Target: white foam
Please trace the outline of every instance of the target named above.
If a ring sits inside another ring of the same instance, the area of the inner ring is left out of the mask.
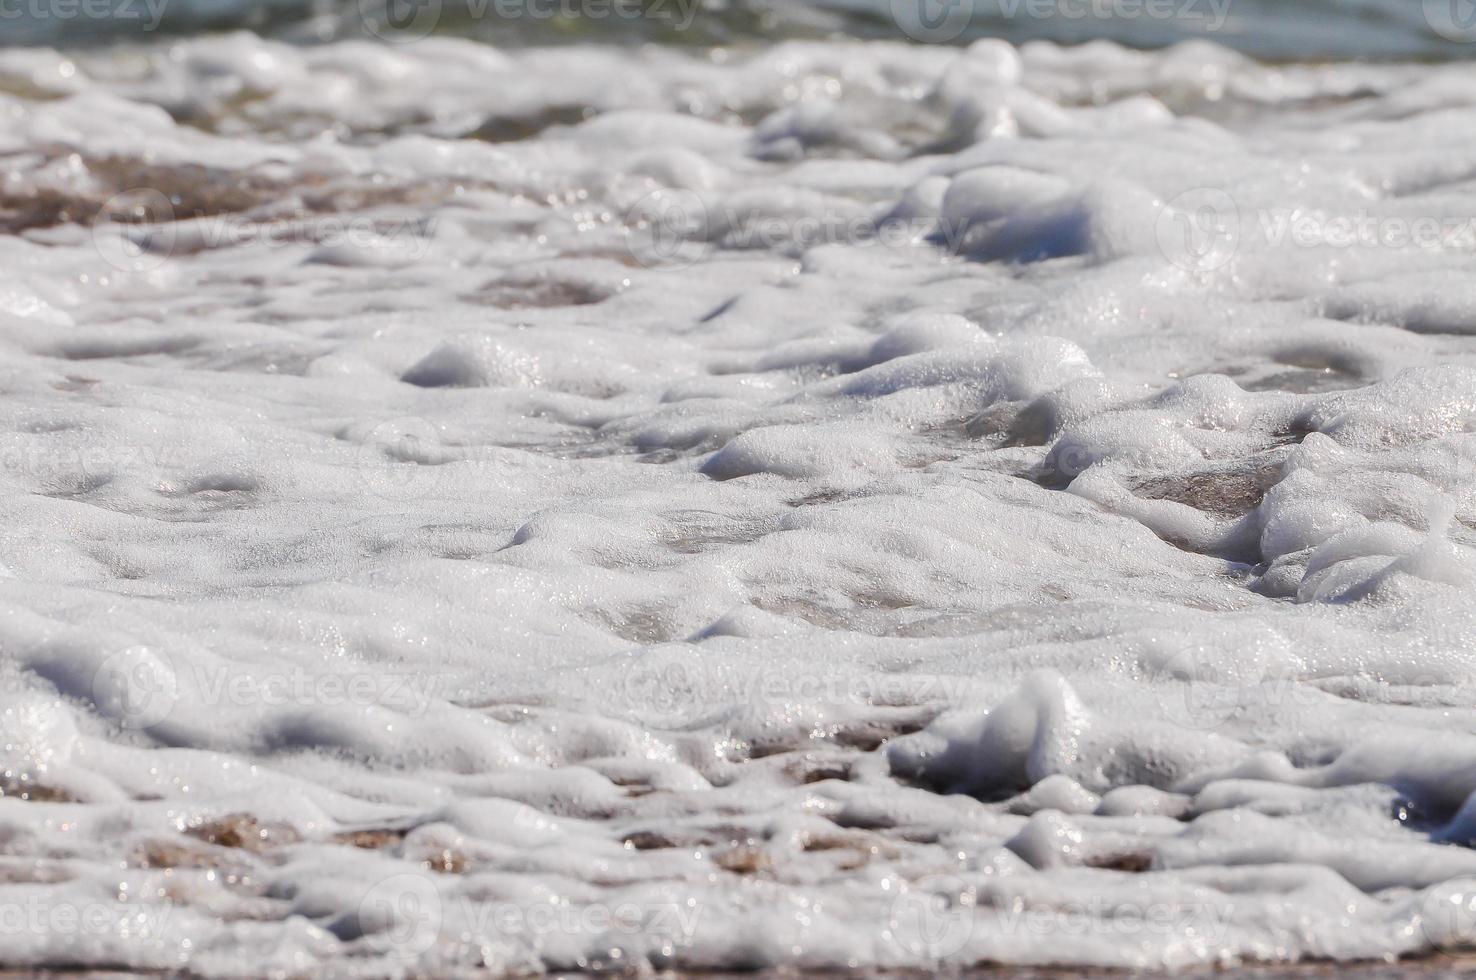
[[[763,51],[595,47],[501,50],[465,41],[287,46],[240,34],[74,53],[0,52],[5,126],[0,291],[2,578],[0,905],[25,914],[0,942],[13,966],[397,975],[610,967],[930,969],[987,962],[1137,969],[1414,955],[1469,946],[1476,746],[1471,737],[1476,426],[1470,247],[1457,236],[1401,246],[1390,233],[1470,213],[1473,98],[1464,68],[1416,65],[1265,67],[1204,44],[1156,53],[984,42],[959,50],[834,41],[777,44]],[[1374,238],[1338,244],[1338,219],[1373,220]]]

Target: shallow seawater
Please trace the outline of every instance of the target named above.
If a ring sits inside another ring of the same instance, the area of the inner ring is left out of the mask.
[[[791,31],[731,10],[704,42],[629,44],[625,35],[488,43],[485,23],[389,40],[286,13],[254,30],[168,33],[0,49],[0,967],[252,976],[497,976],[557,971],[834,971],[898,976],[989,967],[1164,972],[1410,962],[1440,970],[1476,940],[1476,99],[1470,66],[1393,8],[1367,4],[1363,21],[1391,47],[1325,48],[1294,64],[1198,39],[1164,48],[984,38],[929,45],[805,11]],[[1286,5],[1284,40],[1311,22]]]
[[[1467,0],[795,0],[308,0],[9,0],[0,11],[0,44],[84,44],[156,33],[246,28],[296,42],[363,37],[408,40],[431,34],[469,37],[496,45],[658,42],[681,45],[770,43],[774,40],[844,36],[959,44],[986,37],[1066,43],[1107,40],[1139,48],[1155,48],[1188,40],[1212,40],[1267,60],[1463,60],[1476,36],[1476,11]]]

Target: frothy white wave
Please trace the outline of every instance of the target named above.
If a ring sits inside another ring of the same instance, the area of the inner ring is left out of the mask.
[[[1476,305],[1472,292],[1476,98],[1459,66],[1265,68],[1204,44],[1155,53],[986,42],[953,52],[883,43],[787,43],[757,54],[575,48],[503,52],[459,40],[290,47],[242,34],[144,49],[0,54],[3,127],[0,452],[4,765],[0,906],[6,964],[382,976],[605,967],[926,969],[988,962],[1142,968],[1429,954],[1471,943],[1476,738],[1472,736]]]

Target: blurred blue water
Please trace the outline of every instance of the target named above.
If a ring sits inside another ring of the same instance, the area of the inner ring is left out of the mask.
[[[971,7],[970,30],[1017,40],[1043,38],[1072,43],[1105,37],[1136,47],[1158,47],[1191,38],[1209,38],[1260,57],[1281,60],[1337,60],[1367,58],[1461,59],[1476,56],[1476,0],[1036,0],[967,0],[961,5]],[[916,20],[960,19],[956,6],[947,0],[826,0],[834,6],[901,12],[902,27],[916,26]]]
[[[1208,38],[1270,60],[1418,59],[1431,60],[1465,59],[1476,55],[1476,0],[807,0],[336,0],[0,0],[0,44],[105,43],[116,38],[242,27],[301,41],[392,32],[406,26],[509,44],[651,40],[674,43],[744,42],[780,37],[840,34],[907,39],[930,43],[961,43],[983,35],[1018,41],[1041,38],[1073,43],[1101,37],[1149,49],[1192,38]]]

